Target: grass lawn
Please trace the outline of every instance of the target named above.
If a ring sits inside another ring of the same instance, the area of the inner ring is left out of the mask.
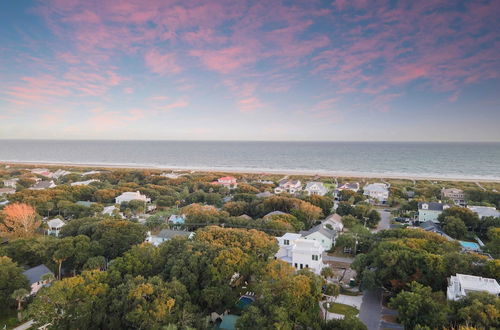
[[[359,310],[356,308],[348,305],[337,303],[330,303],[330,308],[327,310],[332,313],[341,314],[347,316],[355,316],[359,314]],[[324,303],[324,307],[326,308],[326,303]]]
[[[359,296],[363,294],[360,292],[351,291],[341,286],[340,293],[344,295],[351,296]]]
[[[18,322],[17,317],[17,310],[8,309],[6,310],[0,310],[0,329],[2,329],[6,324],[6,329],[12,329],[22,323],[23,322]]]

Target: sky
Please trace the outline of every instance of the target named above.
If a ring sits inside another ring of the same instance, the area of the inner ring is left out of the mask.
[[[100,139],[205,140],[404,141],[500,141],[500,1],[420,0],[337,0],[333,1],[225,0],[206,1],[134,0],[123,1],[105,0],[0,1],[0,139]]]

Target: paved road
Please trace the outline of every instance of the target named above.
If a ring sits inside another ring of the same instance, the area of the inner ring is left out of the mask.
[[[376,289],[374,290],[368,290],[364,292],[363,299],[361,306],[359,317],[363,323],[367,326],[368,330],[376,330],[380,329],[382,308],[381,299],[382,289]]]
[[[378,231],[388,229],[390,228],[390,224],[392,216],[391,213],[382,209],[377,209],[381,217],[381,220],[378,225],[375,231]]]

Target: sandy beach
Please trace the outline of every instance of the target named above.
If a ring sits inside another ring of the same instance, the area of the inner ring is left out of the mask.
[[[310,176],[348,178],[371,179],[391,179],[414,180],[446,181],[463,182],[489,182],[500,183],[500,179],[476,178],[443,177],[433,176],[407,175],[380,173],[362,173],[334,171],[315,171],[280,169],[247,169],[199,167],[171,167],[136,165],[102,164],[69,163],[47,162],[17,162],[10,161],[2,163],[5,165],[45,167],[52,167],[56,166],[76,168],[103,169],[103,170],[122,169],[143,169],[163,171],[195,172],[235,173],[233,174],[256,174]]]

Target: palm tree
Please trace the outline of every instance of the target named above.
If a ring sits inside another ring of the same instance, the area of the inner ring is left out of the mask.
[[[22,303],[29,294],[29,292],[25,289],[21,288],[16,290],[12,293],[11,297],[17,301],[18,305],[18,313],[17,317],[20,322],[22,319]]]

